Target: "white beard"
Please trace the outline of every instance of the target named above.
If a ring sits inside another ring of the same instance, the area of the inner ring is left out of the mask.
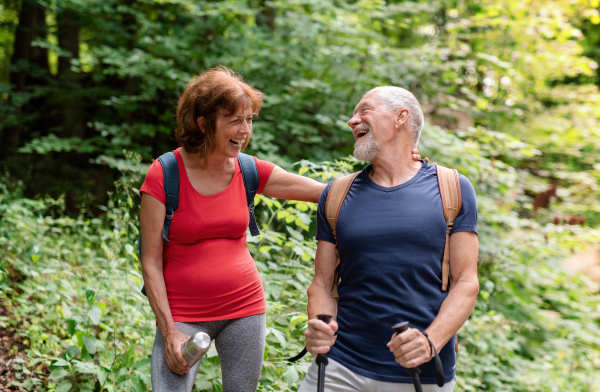
[[[381,149],[381,145],[374,139],[371,129],[367,134],[359,139],[355,143],[354,150],[353,154],[356,159],[362,161],[371,161],[377,156]]]

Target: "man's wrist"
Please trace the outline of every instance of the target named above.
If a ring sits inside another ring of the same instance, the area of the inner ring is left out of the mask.
[[[425,337],[427,341],[429,348],[430,353],[429,358],[429,360],[431,360],[437,352],[435,347],[428,334],[426,331],[421,331],[421,332]]]

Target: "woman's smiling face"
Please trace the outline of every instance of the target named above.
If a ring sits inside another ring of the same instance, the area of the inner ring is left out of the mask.
[[[234,158],[238,156],[239,152],[245,148],[249,142],[252,132],[253,111],[249,105],[242,105],[231,115],[228,116],[218,115],[215,125],[215,147],[213,154],[222,155],[229,158]]]

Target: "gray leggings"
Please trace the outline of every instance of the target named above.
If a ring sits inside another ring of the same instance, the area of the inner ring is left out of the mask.
[[[255,392],[260,378],[265,345],[266,315],[262,314],[237,319],[190,323],[176,322],[176,327],[182,332],[190,336],[197,332],[206,332],[215,343],[221,365],[223,386],[223,392]],[[195,364],[187,374],[181,375],[172,372],[164,359],[164,343],[160,330],[157,326],[151,361],[151,368],[152,388],[154,392],[181,391],[191,391],[201,361]]]

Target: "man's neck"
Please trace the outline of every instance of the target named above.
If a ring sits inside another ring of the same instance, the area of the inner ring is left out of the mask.
[[[423,165],[421,161],[413,161],[410,148],[406,149],[402,148],[397,151],[381,151],[378,155],[372,162],[372,169],[368,176],[377,184],[384,187],[392,187],[400,185],[408,181],[416,175]]]

